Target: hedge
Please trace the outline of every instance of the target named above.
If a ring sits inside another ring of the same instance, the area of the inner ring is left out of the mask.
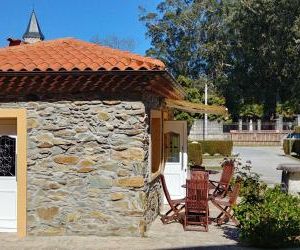
[[[298,139],[284,139],[283,142],[283,149],[285,154],[288,155],[292,152],[296,153],[296,154],[300,155],[300,140]]]
[[[200,143],[188,143],[188,161],[194,165],[202,165],[202,148]]]
[[[290,146],[292,146],[293,142],[293,140],[288,139],[284,139],[283,142],[283,150],[286,155],[289,155],[291,153],[291,149]]]
[[[293,144],[292,151],[293,152],[297,154],[298,155],[300,155],[300,140],[295,140]]]
[[[206,153],[210,155],[221,154],[219,155],[226,156],[230,156],[232,152],[233,144],[234,143],[230,140],[207,140],[203,141],[198,141],[201,145],[203,154]]]

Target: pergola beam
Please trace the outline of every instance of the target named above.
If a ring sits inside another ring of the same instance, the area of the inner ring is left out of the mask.
[[[177,109],[191,113],[200,113],[213,114],[226,116],[228,113],[227,108],[223,106],[211,105],[206,105],[199,103],[194,103],[186,101],[181,100],[165,99],[165,103],[166,107],[171,108]]]

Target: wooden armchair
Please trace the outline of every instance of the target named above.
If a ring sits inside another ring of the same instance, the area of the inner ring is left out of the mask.
[[[209,214],[208,199],[208,172],[202,172],[201,174],[203,178],[191,179],[186,181],[186,194],[185,213],[184,226],[184,230],[208,231],[209,217],[208,219]]]
[[[172,221],[176,221],[180,220],[180,216],[179,213],[184,209],[185,205],[185,199],[176,199],[172,200],[170,196],[169,192],[167,188],[165,179],[164,175],[160,175],[160,178],[163,190],[168,203],[170,207],[170,208],[163,216],[162,214],[161,220],[163,224],[166,224]]]
[[[216,219],[219,226],[229,220],[232,220],[236,227],[239,223],[231,212],[233,207],[236,203],[239,194],[241,183],[241,179],[238,178],[233,189],[229,194],[229,199],[223,198],[223,199],[216,197],[212,197],[211,200],[212,204],[216,206],[221,212]]]
[[[210,188],[214,190],[212,194],[212,196],[217,197],[225,197],[230,187],[230,182],[234,173],[234,161],[232,160],[227,160],[229,161],[225,161],[222,165],[223,169],[220,180],[219,182],[210,180]]]

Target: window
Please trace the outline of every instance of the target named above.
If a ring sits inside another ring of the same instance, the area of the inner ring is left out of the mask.
[[[162,161],[162,122],[161,111],[157,110],[152,110],[151,113],[151,121],[150,125],[151,135],[151,170],[152,174],[157,174],[159,173]]]
[[[165,134],[165,148],[166,162],[180,163],[180,134],[174,133],[175,132],[170,132]]]
[[[16,139],[8,136],[1,136],[0,139],[0,176],[15,176],[15,170],[16,152]]]

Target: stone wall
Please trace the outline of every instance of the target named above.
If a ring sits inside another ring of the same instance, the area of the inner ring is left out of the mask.
[[[284,132],[284,131],[280,132],[276,131],[256,131],[252,132],[244,131],[231,131],[230,136],[231,134],[231,140],[233,141],[234,145],[244,146],[245,145],[249,146],[250,145],[272,146],[278,146],[282,145],[283,139],[287,136],[288,132]]]
[[[161,202],[161,188],[157,180],[151,181],[148,163],[149,128],[149,116],[151,108],[159,107],[159,99],[150,96],[135,98],[107,98],[87,93],[75,96],[34,96],[34,101],[26,100],[19,97],[1,98],[0,108],[16,108],[21,107],[27,109],[28,140],[27,219],[27,234],[32,235],[132,235],[143,235],[149,225],[157,216]]]

